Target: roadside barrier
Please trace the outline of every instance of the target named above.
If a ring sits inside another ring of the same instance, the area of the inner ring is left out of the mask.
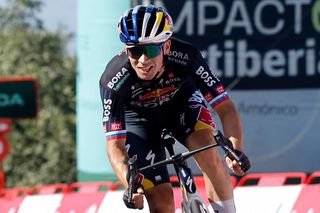
[[[24,187],[8,188],[0,189],[0,213],[27,213],[31,212],[40,213],[52,212],[59,213],[78,213],[127,212],[137,212],[142,213],[149,212],[146,200],[144,210],[128,210],[124,205],[122,201],[122,194],[124,189],[120,182],[113,182],[104,181],[100,182],[78,182],[70,184],[60,183],[34,186],[30,188]],[[320,171],[316,171],[308,175],[301,172],[273,173],[257,173],[247,174],[239,179],[232,176],[231,178],[234,188],[234,196],[238,213],[277,213],[275,212],[291,213],[320,212],[320,202],[316,199],[320,197]],[[204,178],[195,176],[195,179],[199,192],[204,198],[205,194]],[[181,193],[179,188],[174,187],[175,203],[177,208],[176,213],[181,213],[179,198]],[[171,177],[171,182],[178,182],[177,177]]]

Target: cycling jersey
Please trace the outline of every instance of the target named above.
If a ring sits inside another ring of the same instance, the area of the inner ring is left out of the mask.
[[[141,116],[152,117],[155,112],[165,107],[172,100],[184,81],[189,78],[192,79],[208,103],[213,108],[222,101],[228,99],[228,95],[221,82],[210,70],[205,60],[198,49],[191,44],[172,38],[171,41],[171,50],[166,59],[165,70],[161,77],[155,80],[149,81],[140,80],[131,66],[125,51],[122,51],[109,62],[100,80],[100,88],[103,105],[103,123],[107,139],[108,140],[119,138],[125,138],[126,132],[124,111],[125,107],[129,107],[139,112]]]
[[[165,60],[165,69],[162,75],[157,79],[150,81],[144,81],[138,78],[135,72],[131,66],[125,51],[121,52],[110,61],[100,79],[100,88],[103,105],[103,123],[107,141],[118,139],[126,139],[126,149],[129,157],[137,156],[137,164],[139,168],[148,165],[152,164],[165,158],[165,151],[160,139],[161,131],[164,128],[169,129],[178,140],[184,145],[185,139],[191,132],[206,128],[216,128],[208,108],[205,101],[213,108],[220,103],[228,99],[228,95],[219,79],[211,73],[199,50],[190,44],[175,39],[171,39],[171,49],[170,53]],[[165,182],[169,182],[169,176],[166,166],[142,172],[145,177],[143,184],[146,189]]]

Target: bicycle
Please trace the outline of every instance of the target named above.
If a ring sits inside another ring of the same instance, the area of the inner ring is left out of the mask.
[[[201,197],[197,191],[196,185],[190,168],[188,166],[186,160],[193,155],[213,147],[220,146],[228,157],[233,160],[236,160],[241,167],[243,168],[245,165],[241,159],[233,148],[231,141],[224,137],[222,133],[218,130],[214,131],[213,135],[216,141],[216,143],[208,145],[198,149],[175,154],[173,146],[177,140],[168,130],[164,129],[161,136],[163,140],[170,157],[164,160],[155,163],[151,165],[140,168],[136,168],[135,159],[129,159],[128,163],[129,167],[129,186],[128,190],[129,194],[128,199],[129,202],[133,202],[132,199],[133,193],[136,189],[136,185],[137,179],[141,180],[141,176],[137,178],[137,174],[143,171],[148,169],[153,168],[164,165],[173,164],[176,173],[179,181],[179,185],[181,189],[182,195],[182,201],[181,205],[184,213],[208,213],[210,212],[204,201]],[[245,168],[243,169],[247,170],[250,168]]]

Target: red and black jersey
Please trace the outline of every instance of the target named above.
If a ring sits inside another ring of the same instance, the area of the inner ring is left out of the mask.
[[[170,54],[165,58],[165,71],[160,77],[152,81],[144,81],[138,78],[130,63],[125,51],[121,52],[112,59],[107,65],[105,70],[100,79],[100,89],[103,108],[103,123],[107,139],[121,138],[126,136],[125,118],[125,109],[129,108],[138,112],[143,117],[147,117],[152,118],[153,114],[159,110],[163,110],[170,106],[169,104],[174,98],[176,94],[179,90],[183,82],[191,78],[211,107],[213,108],[222,101],[228,99],[228,95],[221,82],[210,70],[207,63],[197,48],[188,43],[172,38]]]

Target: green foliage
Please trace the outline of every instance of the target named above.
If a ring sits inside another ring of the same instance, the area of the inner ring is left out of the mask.
[[[7,136],[10,142],[10,154],[4,162],[4,168],[6,175],[6,183],[8,187],[25,186],[62,182],[71,182],[75,181],[76,174],[75,151],[75,102],[76,98],[75,93],[76,74],[75,69],[75,58],[69,55],[67,49],[67,44],[70,39],[70,35],[62,31],[50,32],[42,28],[42,21],[35,16],[41,5],[37,0],[7,0],[7,4],[0,9],[0,76],[32,76],[38,80],[39,98],[39,111],[36,119],[29,119],[13,120],[13,131]]]

